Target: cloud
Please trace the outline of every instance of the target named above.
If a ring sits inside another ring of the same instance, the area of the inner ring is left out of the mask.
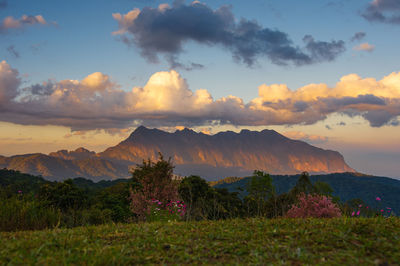
[[[19,58],[20,56],[19,52],[16,50],[14,45],[11,45],[7,47],[7,51],[13,56],[16,58]]]
[[[363,40],[366,36],[366,33],[364,32],[356,32],[352,37],[350,40],[350,41],[355,42],[355,41],[359,41]]]
[[[290,90],[286,84],[261,84],[258,89],[259,96],[246,103],[240,97],[230,95],[215,100],[207,89],[191,90],[185,79],[175,70],[154,73],[143,87],[134,87],[129,91],[124,90],[108,75],[98,72],[89,75],[81,80],[49,80],[40,84],[23,87],[18,72],[3,61],[0,65],[0,121],[9,122],[26,125],[58,125],[70,127],[74,131],[103,129],[112,134],[125,133],[119,130],[143,124],[148,126],[167,127],[183,126],[188,127],[208,127],[214,125],[254,126],[277,125],[313,124],[324,119],[329,115],[337,113],[351,117],[360,116],[367,120],[373,128],[385,125],[395,126],[399,124],[400,106],[400,72],[391,73],[380,80],[372,78],[362,78],[355,74],[346,75],[333,87],[323,84],[310,84],[295,90]]]
[[[371,22],[376,22],[392,24],[400,24],[400,1],[396,0],[372,0],[362,14],[365,19]]]
[[[311,134],[307,134],[303,132],[299,131],[287,131],[289,132],[284,132],[283,135],[291,139],[300,140],[311,143],[315,144],[319,144],[324,143],[328,141],[328,138],[324,136],[317,135]]]
[[[223,6],[215,10],[197,0],[186,6],[185,1],[179,1],[170,6],[166,4],[161,4],[156,8],[146,7],[141,10],[136,8],[125,14],[114,13],[113,17],[118,23],[118,29],[112,33],[119,36],[126,44],[138,47],[143,57],[147,58],[149,62],[159,62],[159,55],[170,57],[176,60],[177,56],[184,51],[184,45],[188,42],[193,41],[208,46],[217,46],[230,51],[235,61],[242,62],[249,66],[256,64],[258,59],[264,57],[275,64],[282,65],[292,64],[298,66],[333,60],[346,50],[343,41],[320,42],[315,40],[312,36],[306,35],[303,40],[306,46],[302,49],[294,44],[285,32],[261,26],[256,20],[236,19],[229,6]]]
[[[375,49],[375,45],[372,45],[368,43],[363,43],[359,45],[358,45],[353,48],[353,50],[360,51],[364,51],[371,52]]]
[[[11,16],[6,17],[1,23],[0,26],[0,34],[5,33],[12,29],[23,29],[29,26],[38,25],[46,25],[48,24],[46,20],[44,19],[42,15],[30,16],[32,15],[23,15],[21,18],[17,19]]]
[[[19,92],[18,91],[19,87],[21,84],[21,79],[19,78],[19,74],[17,70],[13,69],[8,65],[6,61],[1,61],[0,64],[0,112],[8,104],[17,96]]]
[[[68,134],[64,135],[64,138],[70,138],[74,136],[79,136],[83,139],[86,139],[86,135],[87,131],[74,131],[70,133],[66,133]]]

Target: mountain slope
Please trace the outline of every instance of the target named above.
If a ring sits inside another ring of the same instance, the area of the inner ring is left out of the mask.
[[[304,142],[290,139],[272,130],[264,130],[260,132],[246,130],[236,133],[229,131],[211,135],[207,135],[187,129],[170,133],[155,129],[149,129],[142,126],[136,129],[128,138],[117,145],[97,154],[82,148],[72,151],[63,150],[46,155],[42,154],[31,154],[8,157],[0,157],[0,168],[14,169],[23,172],[42,176],[51,180],[61,180],[66,178],[85,177],[95,180],[125,178],[129,176],[129,168],[149,158],[156,161],[160,151],[166,158],[171,157],[176,168],[175,173],[181,175],[199,175],[209,180],[214,180],[229,176],[246,176],[256,169],[265,171],[274,174],[294,174],[306,171],[313,173],[325,173],[354,171],[345,162],[342,155],[335,151],[325,150],[312,146]]]
[[[128,165],[120,164],[99,158],[89,158],[78,160],[68,160],[37,153],[39,154],[31,154],[0,158],[0,168],[6,168],[20,171],[21,172],[36,175],[40,175],[49,180],[58,181],[70,178],[83,177],[89,178],[95,181],[106,179],[105,180],[129,177]]]
[[[187,129],[170,133],[155,129],[148,129],[140,126],[130,137],[116,146],[110,148],[97,155],[103,158],[122,161],[139,162],[144,158],[150,158],[155,160],[160,152],[166,157],[171,157],[179,170],[184,171],[183,175],[195,173],[188,172],[197,167],[199,172],[203,169],[211,170],[216,168],[223,169],[227,172],[232,171],[247,173],[257,169],[276,174],[293,174],[305,171],[312,173],[325,173],[355,171],[345,163],[342,155],[337,152],[318,148],[301,141],[291,140],[272,130],[264,130],[260,132],[243,130],[239,133],[229,132],[223,132],[213,135],[207,135]]]

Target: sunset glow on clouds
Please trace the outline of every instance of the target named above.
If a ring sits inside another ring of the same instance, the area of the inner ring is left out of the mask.
[[[108,75],[98,72],[89,75],[82,80],[65,80],[57,82],[49,81],[28,87],[21,87],[21,78],[17,70],[10,67],[4,60],[0,65],[0,100],[2,104],[2,121],[24,124],[48,124],[72,127],[77,130],[90,129],[122,128],[142,123],[147,124],[156,123],[161,126],[173,125],[177,123],[189,126],[202,126],[214,123],[241,126],[255,126],[312,124],[325,119],[329,114],[340,113],[351,117],[360,115],[374,127],[399,124],[398,117],[400,113],[400,73],[393,72],[379,81],[372,78],[362,78],[355,74],[345,75],[332,89],[325,84],[310,84],[292,91],[284,84],[260,85],[258,89],[258,97],[246,104],[240,97],[229,95],[215,100],[207,89],[201,89],[192,91],[184,78],[177,71],[157,72],[151,76],[144,87],[135,87],[130,91],[123,90]]]
[[[6,17],[0,24],[0,34],[5,33],[6,33],[10,30],[15,29],[21,29],[25,27],[36,25],[46,25],[47,23],[45,19],[44,19],[42,15],[38,15],[34,16],[30,15],[23,15],[22,17],[18,19],[11,16]]]

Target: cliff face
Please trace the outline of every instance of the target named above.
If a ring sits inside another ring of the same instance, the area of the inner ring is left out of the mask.
[[[183,175],[196,174],[208,179],[216,179],[228,176],[244,176],[250,174],[254,169],[263,170],[272,174],[295,174],[304,171],[315,173],[350,172],[355,171],[345,163],[342,155],[335,151],[325,150],[312,146],[304,142],[289,139],[272,130],[264,130],[260,132],[243,130],[239,133],[229,132],[223,132],[213,135],[207,135],[187,129],[170,133],[155,129],[148,129],[144,127],[138,127],[128,138],[117,145],[97,154],[82,148],[70,152],[63,150],[46,155],[42,154],[32,154],[9,157],[0,157],[0,168],[7,168],[42,176],[48,179],[55,180],[78,177],[86,177],[94,180],[124,178],[129,176],[129,167],[148,159],[156,160],[160,151],[166,158],[171,157],[176,168],[175,173]]]
[[[275,174],[292,174],[307,171],[311,173],[326,173],[355,171],[346,164],[342,155],[337,152],[318,148],[301,141],[291,140],[272,130],[264,130],[260,132],[243,130],[239,133],[229,132],[222,132],[215,135],[207,135],[186,129],[170,133],[155,129],[148,129],[140,126],[130,137],[116,146],[98,154],[100,157],[114,160],[134,162],[141,162],[143,158],[157,159],[160,151],[166,158],[171,157],[178,169],[184,169],[187,173],[189,165],[207,168],[235,169],[247,172],[257,169],[266,171]]]

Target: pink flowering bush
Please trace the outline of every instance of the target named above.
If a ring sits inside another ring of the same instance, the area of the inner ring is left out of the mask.
[[[314,194],[308,195],[301,193],[298,197],[298,204],[292,205],[291,209],[287,212],[286,216],[292,218],[305,218],[309,217],[322,218],[326,218],[341,217],[341,212],[337,205],[333,203],[331,198],[326,196]]]
[[[154,200],[156,199],[166,203],[179,201],[178,188],[178,183],[172,179],[172,174],[173,166],[169,160],[165,161],[161,155],[157,162],[152,162],[151,160],[145,161],[134,170],[132,174],[133,179],[136,183],[135,187],[130,190],[130,210],[137,216],[138,220],[147,220],[148,215],[153,211],[155,203]],[[160,207],[167,207],[160,204]]]
[[[154,199],[153,198],[151,207],[146,218],[146,221],[175,221],[182,220],[185,215],[186,211],[186,206],[184,202],[182,201],[172,201],[168,203],[164,204],[164,203],[156,199]]]

